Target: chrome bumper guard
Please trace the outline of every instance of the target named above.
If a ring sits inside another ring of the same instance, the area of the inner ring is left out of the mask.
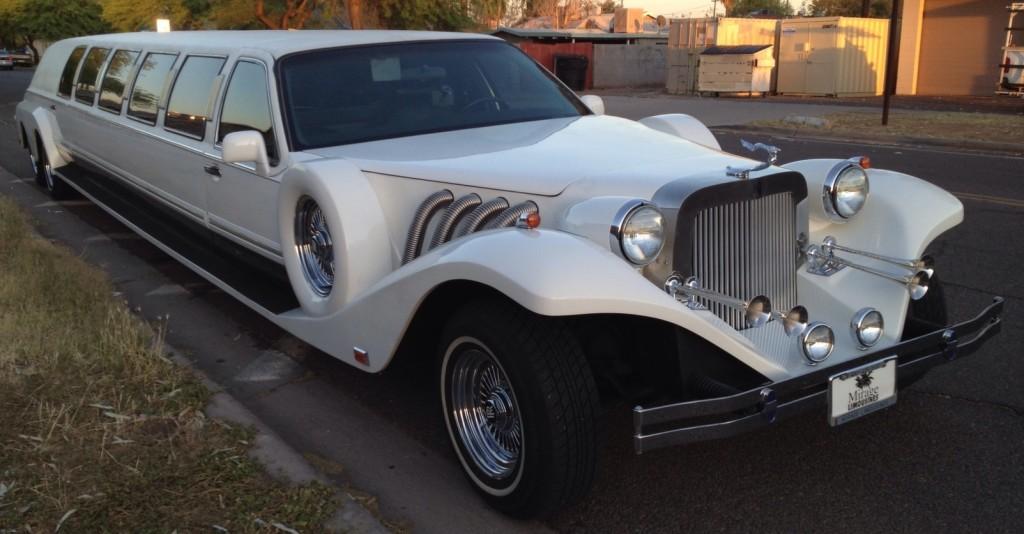
[[[991,304],[973,319],[898,343],[837,365],[819,369],[804,375],[766,385],[729,396],[648,407],[636,406],[633,411],[635,450],[637,454],[674,445],[725,438],[760,428],[805,411],[826,406],[829,377],[893,355],[897,356],[898,379],[971,354],[989,338],[1000,331],[1003,299],[997,296]]]

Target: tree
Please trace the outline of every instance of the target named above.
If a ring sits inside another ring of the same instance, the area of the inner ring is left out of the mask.
[[[740,17],[751,15],[765,15],[777,17],[793,16],[793,8],[788,0],[736,0],[727,11],[727,16]]]
[[[317,0],[285,0],[281,2],[276,2],[276,14],[268,12],[265,0],[255,0],[255,16],[267,29],[302,29],[309,18],[317,4]]]
[[[858,17],[862,15],[863,0],[811,0],[807,7],[808,15],[817,16],[847,16]],[[872,17],[888,17],[891,9],[891,0],[870,0],[869,12],[868,15]]]
[[[378,16],[384,27],[392,29],[415,29],[445,31],[455,31],[464,29],[473,25],[473,21],[467,13],[466,7],[461,0],[377,0]]]
[[[618,3],[614,0],[606,0],[600,4],[601,12],[603,14],[610,14],[614,13],[618,6]]]
[[[52,41],[75,36],[104,33],[110,30],[109,24],[103,19],[101,6],[93,0],[0,0],[0,30],[8,36],[3,39],[9,39],[23,46],[30,48],[37,62],[39,55],[33,41],[40,39]]]
[[[102,0],[103,16],[112,26],[115,30],[127,32],[154,29],[155,19],[160,18],[170,19],[172,29],[198,29],[202,27],[202,20],[210,8],[210,3],[205,1],[185,0]]]

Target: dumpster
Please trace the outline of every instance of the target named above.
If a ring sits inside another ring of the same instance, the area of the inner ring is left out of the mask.
[[[581,91],[585,89],[588,61],[586,56],[578,55],[558,54],[554,56],[554,74],[558,78],[570,88],[577,91]]]
[[[741,93],[765,95],[771,91],[772,71],[775,65],[772,45],[739,45],[737,46],[712,46],[704,50],[700,55],[698,86],[700,92],[725,93]]]

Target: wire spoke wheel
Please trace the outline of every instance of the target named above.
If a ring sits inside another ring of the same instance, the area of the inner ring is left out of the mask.
[[[320,297],[325,297],[329,295],[333,287],[335,274],[334,265],[333,244],[329,228],[323,212],[317,203],[311,197],[305,196],[299,200],[295,218],[296,246],[304,275],[314,293]]]
[[[53,174],[53,170],[48,158],[45,158],[42,163],[44,182],[45,180],[45,186],[48,191],[54,191],[55,187],[55,178]]]
[[[470,458],[477,468],[491,478],[499,480],[506,478],[514,473],[520,460],[523,446],[523,424],[513,389],[504,371],[492,355],[477,345],[466,343],[453,356],[450,388],[451,416],[458,436]]]

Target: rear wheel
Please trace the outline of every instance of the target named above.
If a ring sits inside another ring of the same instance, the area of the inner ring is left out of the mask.
[[[44,147],[40,144],[38,149],[39,157],[39,165],[43,180],[43,185],[53,200],[62,200],[71,196],[73,190],[54,172],[47,153]]]
[[[579,344],[560,320],[537,316],[507,301],[482,300],[469,303],[453,315],[445,330],[440,369],[441,396],[446,425],[457,457],[474,487],[494,507],[514,517],[541,517],[575,502],[589,490],[595,471],[597,392],[590,370]]]

